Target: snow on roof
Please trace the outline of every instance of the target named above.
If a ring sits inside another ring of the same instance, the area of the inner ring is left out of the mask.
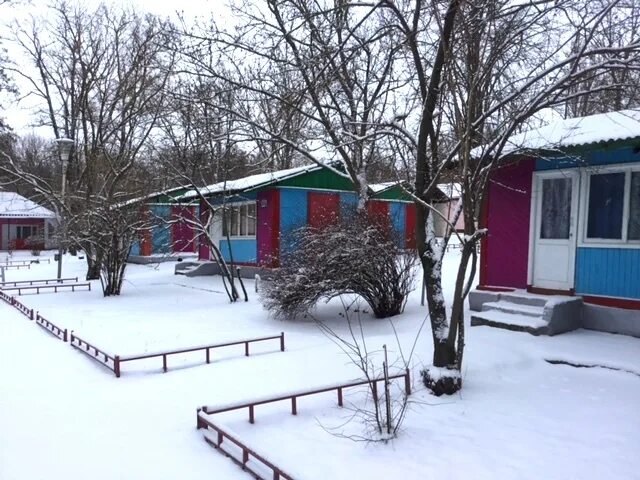
[[[461,197],[462,189],[462,185],[459,183],[452,182],[450,183],[443,183],[437,185],[438,189],[449,199],[456,199]]]
[[[0,218],[16,218],[20,217],[41,218],[55,218],[56,216],[53,212],[22,196],[13,192],[6,192],[0,191]]]
[[[275,183],[293,177],[306,173],[318,170],[325,167],[316,164],[293,168],[272,172],[253,175],[239,179],[220,182],[201,188],[199,192],[203,195],[207,195],[225,192],[240,192],[250,190]],[[180,199],[188,199],[198,196],[198,192],[193,188],[180,197]]]
[[[549,150],[604,142],[630,139],[640,137],[640,110],[624,110],[620,111],[598,114],[555,121],[545,126],[510,137],[503,151],[503,155],[514,153],[521,150]]]
[[[373,194],[377,194],[401,184],[403,182],[398,182],[394,181],[392,182],[387,182],[376,184],[369,184],[368,186],[371,191]]]

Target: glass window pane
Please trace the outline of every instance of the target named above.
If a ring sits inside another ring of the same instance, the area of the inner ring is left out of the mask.
[[[632,172],[631,176],[630,199],[630,211],[628,230],[628,240],[640,240],[640,172]]]
[[[610,239],[622,239],[622,233],[623,207],[624,195],[625,172],[601,174],[591,175],[589,192],[587,238]]]
[[[236,236],[238,235],[238,231],[239,215],[238,207],[231,207],[230,212],[231,210],[231,236]]]
[[[542,212],[540,239],[569,239],[571,208],[572,186],[572,178],[556,178],[554,179],[544,179],[542,185]]]
[[[222,235],[225,237],[229,235],[229,218],[230,216],[228,211],[226,208],[221,210],[222,220]]]
[[[248,229],[247,233],[251,236],[256,235],[256,203],[252,203],[248,205]]]
[[[240,232],[238,233],[242,236],[246,236],[247,213],[247,205],[243,205],[239,207],[240,216],[239,217]]]

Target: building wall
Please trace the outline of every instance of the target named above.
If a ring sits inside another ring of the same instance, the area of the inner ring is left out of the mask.
[[[640,299],[640,249],[620,248],[578,248],[577,252],[576,263],[575,289],[577,294],[581,294],[601,296],[613,296],[618,297]]]
[[[575,294],[634,299],[640,299],[640,245],[626,245],[622,247],[614,245],[585,245],[579,237],[575,263]],[[586,164],[590,167],[616,165],[624,165],[632,163],[640,163],[640,152],[637,145],[614,144],[610,146],[584,148],[564,157],[555,157],[551,160],[542,158],[536,160],[536,171],[543,171],[562,168],[579,168],[584,171]],[[578,212],[578,222],[584,222],[586,218],[586,212]],[[579,224],[577,235],[580,236],[581,229]],[[582,183],[581,190],[586,187]]]
[[[269,267],[277,267],[295,247],[296,230],[309,225],[320,228],[340,217],[346,218],[356,212],[357,204],[357,196],[352,192],[340,192],[298,187],[275,187],[255,194],[257,205],[257,233],[255,238],[231,238],[231,251],[227,239],[220,239],[219,246],[224,258],[230,261],[232,251],[234,262],[256,264]],[[393,228],[393,233],[401,247],[411,248],[409,243],[415,244],[415,228],[409,233],[408,228],[415,225],[414,209],[407,210],[414,206],[410,203],[394,201],[371,200],[367,209],[370,215],[382,221],[389,228]],[[199,257],[202,261],[210,258],[209,248],[201,245]],[[238,200],[246,201],[244,196]]]
[[[527,282],[529,239],[529,221],[530,217],[532,176],[535,166],[535,160],[527,159],[495,170],[490,181],[484,216],[488,230],[487,239],[483,241],[480,284],[487,286],[502,286],[518,288],[526,288]]]
[[[16,239],[17,229],[16,227],[20,225],[29,226],[37,226],[41,231],[43,235],[46,235],[45,226],[45,220],[36,218],[0,218],[0,250],[6,250],[9,248],[10,242],[14,241],[15,247],[17,249],[29,249],[29,246],[24,242]],[[44,248],[46,241],[46,237],[41,247]]]

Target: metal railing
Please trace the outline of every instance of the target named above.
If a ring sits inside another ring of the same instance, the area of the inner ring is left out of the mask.
[[[285,342],[284,331],[279,335],[239,340],[229,342],[184,348],[172,350],[149,353],[124,356],[119,356],[119,363],[152,358],[162,357],[163,361],[163,371],[168,372],[167,361],[168,356],[197,351],[206,351],[206,363],[210,364],[210,350],[212,349],[238,345],[245,345],[245,356],[249,356],[250,352],[249,348],[249,344],[271,340],[279,340],[280,346],[280,351],[285,351]]]
[[[67,277],[69,278],[53,279],[27,280],[15,281],[10,281],[0,282],[0,289],[13,286],[16,287],[20,285],[30,286],[36,284],[42,284],[47,285],[51,283],[64,283],[72,281],[74,282],[78,282],[78,277]]]
[[[68,338],[68,329],[62,329],[53,323],[43,317],[38,313],[36,313],[35,318],[35,322],[49,332],[66,343]]]
[[[335,391],[337,395],[338,406],[343,407],[343,389],[365,385],[369,385],[374,395],[377,396],[377,383],[389,380],[403,378],[406,396],[411,395],[411,385],[410,372],[407,368],[404,373],[372,379],[361,380],[292,393],[264,399],[219,407],[204,406],[197,409],[197,429],[214,430],[213,438],[205,434],[205,441],[233,461],[243,469],[251,473],[259,480],[269,480],[247,464],[252,458],[272,472],[271,478],[276,480],[280,479],[293,480],[293,477],[245,445],[242,441],[230,434],[221,427],[213,423],[210,418],[206,418],[205,415],[213,415],[247,408],[249,413],[249,422],[253,424],[255,420],[255,406],[289,400],[291,404],[291,415],[297,415],[297,398]],[[225,439],[241,449],[242,458],[238,458],[230,451],[222,446]]]
[[[118,355],[112,355],[98,348],[74,334],[73,330],[69,338],[69,344],[95,360],[99,363],[115,373],[116,377],[120,377],[120,364]]]
[[[58,293],[58,289],[71,289],[72,292],[75,292],[77,288],[84,289],[82,288],[87,288],[87,291],[91,291],[91,283],[87,282],[88,283],[77,283],[69,284],[65,283],[61,284],[30,285],[24,286],[2,287],[1,290],[6,291],[17,291],[17,295],[22,295],[22,291],[31,291],[35,290],[36,294],[40,294],[40,290],[48,290],[53,289],[54,293]]]

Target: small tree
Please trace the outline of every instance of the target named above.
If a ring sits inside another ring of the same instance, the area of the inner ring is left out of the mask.
[[[362,213],[322,228],[305,227],[298,230],[292,252],[285,256],[282,268],[277,270],[271,282],[264,286],[262,295],[267,308],[277,316],[285,318],[292,318],[306,313],[321,300],[329,300],[343,294],[357,294],[369,305],[377,319],[402,314],[409,293],[413,289],[415,254],[402,249],[387,227],[374,221]]]

